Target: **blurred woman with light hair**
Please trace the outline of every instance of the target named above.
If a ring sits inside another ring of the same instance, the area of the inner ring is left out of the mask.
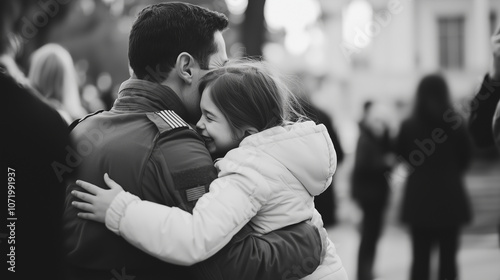
[[[81,103],[76,72],[71,55],[65,48],[57,44],[51,43],[43,46],[38,49],[32,54],[30,67],[28,77],[34,87],[39,90],[68,123],[69,124],[75,120],[82,117],[88,113]]]

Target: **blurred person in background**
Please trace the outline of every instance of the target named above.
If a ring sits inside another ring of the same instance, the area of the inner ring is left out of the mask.
[[[389,126],[381,113],[382,108],[377,106],[372,100],[364,102],[362,118],[359,123],[360,134],[356,149],[355,161],[351,180],[352,184],[351,189],[352,196],[362,211],[361,234],[361,238],[358,252],[357,273],[357,280],[363,280],[374,279],[373,270],[375,260],[377,244],[380,238],[384,222],[384,213],[388,203],[390,187],[386,177],[396,163]]]
[[[410,280],[425,280],[429,279],[430,258],[434,248],[439,247],[439,280],[458,279],[457,260],[457,253],[459,249],[459,238],[462,227],[471,220],[471,212],[469,198],[464,185],[464,175],[471,160],[471,143],[463,121],[460,116],[453,108],[451,102],[447,84],[444,78],[438,74],[431,74],[422,78],[418,86],[413,112],[401,125],[397,145],[397,153],[403,157],[407,166],[408,176],[405,183],[402,205],[402,221],[409,226],[413,256],[410,275]]]
[[[81,103],[76,70],[70,53],[65,48],[58,44],[50,43],[41,47],[32,53],[28,77],[33,86],[41,92],[66,121],[69,125],[75,120],[84,116],[88,113]]]
[[[471,102],[471,114],[469,118],[469,130],[473,141],[476,146],[482,149],[491,148],[495,146],[500,152],[500,26],[491,38],[492,54],[493,57],[490,71],[486,74],[478,91]],[[500,243],[500,222],[499,220],[498,227],[499,245]]]
[[[0,6],[0,87],[4,101],[4,111],[2,120],[5,139],[2,155],[7,168],[9,198],[5,188],[5,202],[16,204],[8,216],[17,220],[9,220],[10,229],[15,232],[15,240],[0,242],[1,252],[13,255],[7,259],[7,267],[10,279],[31,279],[34,274],[37,278],[50,279],[63,279],[64,265],[62,251],[61,219],[64,199],[64,183],[56,175],[53,169],[53,164],[65,162],[66,148],[69,142],[67,125],[58,112],[51,107],[45,98],[32,87],[23,72],[16,63],[15,56],[23,39],[21,29],[22,19],[26,19],[27,1],[2,0]]]
[[[300,103],[302,106],[302,110],[306,116],[317,124],[321,124],[325,125],[336,152],[337,158],[337,166],[341,165],[344,159],[345,154],[334,122],[329,114],[323,109],[318,107],[312,100],[312,94],[320,89],[322,85],[325,81],[325,77],[317,76],[311,74],[306,71],[298,72],[296,76],[299,80],[287,80],[290,84],[294,93],[298,98]],[[335,189],[335,173],[332,182],[328,188],[322,193],[314,198],[315,207],[322,216],[325,227],[330,227],[337,224],[337,205]]]
[[[344,158],[344,152],[336,129],[330,117],[326,112],[319,108],[309,100],[303,100],[305,98],[301,98],[304,112],[309,118],[318,124],[324,124],[333,143],[337,157],[337,165],[341,164]],[[315,207],[322,216],[325,227],[334,226],[337,222],[336,212],[337,208],[334,181],[333,179],[332,182],[328,188],[321,194],[315,197]]]

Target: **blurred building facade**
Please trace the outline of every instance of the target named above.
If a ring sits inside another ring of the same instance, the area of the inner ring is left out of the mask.
[[[267,57],[287,70],[294,69],[322,77],[323,83],[313,98],[318,105],[332,113],[340,123],[346,143],[351,143],[357,136],[354,122],[360,117],[362,102],[367,99],[375,99],[400,104],[410,104],[418,81],[425,74],[438,71],[443,73],[449,82],[451,94],[459,111],[467,113],[465,100],[473,94],[476,87],[489,67],[491,59],[490,38],[499,22],[500,10],[500,0],[342,0],[336,1],[318,0],[321,7],[321,14],[310,30],[321,30],[323,35],[316,42],[312,41],[307,50],[301,54],[279,55],[276,49],[268,48]],[[346,145],[349,152],[353,147]]]
[[[491,56],[489,46],[490,36],[500,21],[500,0],[265,0],[264,14],[266,31],[262,56],[286,71],[312,77],[304,84],[316,105],[330,114],[336,122],[347,153],[353,151],[362,104],[367,99],[383,100],[390,103],[409,104],[420,77],[430,72],[442,71],[448,80],[456,105],[463,107],[461,111],[466,111],[463,100],[470,96],[488,68]],[[67,16],[47,33],[46,40],[64,45],[72,53],[79,75],[80,85],[84,101],[97,97],[104,99],[104,107],[111,106],[120,83],[129,77],[127,58],[128,32],[136,15],[144,6],[162,0],[76,0],[68,9]],[[228,52],[231,57],[244,55],[244,39],[251,36],[242,30],[242,23],[251,15],[244,13],[249,4],[248,0],[197,0],[188,2],[203,5],[227,14],[231,23],[225,34]]]
[[[363,25],[356,27],[353,50],[350,63],[346,63],[343,68],[335,67],[330,73],[343,76],[348,80],[363,80],[363,83],[351,83],[353,91],[364,92],[372,97],[386,94],[397,96],[408,93],[408,84],[414,85],[416,80],[422,74],[434,71],[443,71],[450,80],[452,94],[458,97],[470,93],[472,83],[488,69],[491,55],[489,44],[491,35],[495,28],[497,15],[500,11],[500,1],[494,0],[372,0],[367,2],[373,8],[373,17]],[[332,48],[328,48],[335,52],[331,58],[337,61],[345,58],[346,54],[342,47],[343,39],[338,37],[338,31],[328,36],[333,45],[337,45],[337,52]],[[343,5],[331,8],[333,20],[342,15],[343,8],[350,2],[345,0]],[[362,39],[371,38],[369,46],[362,47]],[[323,5],[330,1],[322,1]]]

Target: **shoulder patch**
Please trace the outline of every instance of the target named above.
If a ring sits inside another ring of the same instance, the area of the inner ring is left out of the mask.
[[[172,110],[164,110],[152,113],[148,113],[147,116],[157,127],[161,133],[167,132],[175,129],[182,128],[190,128],[190,126],[179,116]]]
[[[190,202],[198,200],[201,196],[209,191],[209,186],[212,181],[217,178],[216,168],[212,165],[207,165],[205,166],[197,167],[172,173],[172,177],[176,190],[180,191],[182,196],[185,196],[186,201]]]
[[[104,110],[98,110],[83,117],[74,121],[70,124],[69,129],[70,131],[74,129],[79,123],[90,117],[98,114],[104,112]]]

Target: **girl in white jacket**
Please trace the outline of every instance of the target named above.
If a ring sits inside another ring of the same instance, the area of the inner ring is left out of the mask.
[[[263,62],[237,62],[212,71],[204,76],[200,84],[202,117],[196,125],[212,154],[226,154],[223,158],[216,160],[215,166],[218,170],[218,178],[211,183],[209,192],[199,199],[192,214],[176,208],[144,201],[122,189],[118,184],[105,175],[105,181],[111,189],[105,190],[86,182],[79,181],[76,183],[94,195],[74,191],[73,195],[86,202],[73,202],[74,206],[86,211],[80,217],[105,223],[108,229],[123,237],[134,246],[166,262],[182,265],[190,265],[205,260],[224,247],[245,224],[249,223],[256,232],[264,234],[274,230],[310,219],[319,229],[323,238],[322,258],[319,266],[314,272],[302,279],[319,279],[348,280],[347,276],[333,243],[329,240],[320,215],[314,208],[314,196],[319,195],[329,186],[336,168],[336,152],[325,127],[303,119],[298,112],[297,102],[281,80],[274,76]],[[307,263],[302,269],[302,276],[307,274]],[[289,276],[297,276],[291,270]]]

